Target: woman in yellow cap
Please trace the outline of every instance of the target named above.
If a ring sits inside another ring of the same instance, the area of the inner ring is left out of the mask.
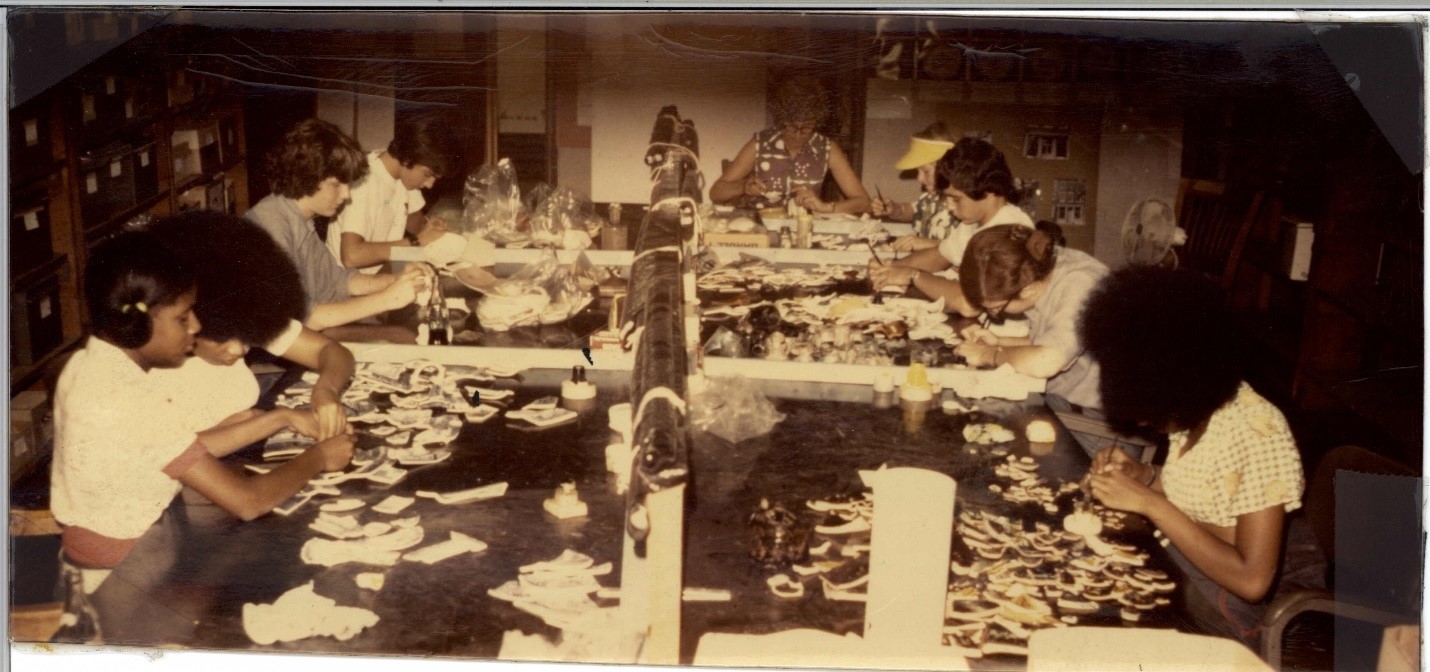
[[[914,203],[903,203],[884,198],[874,198],[871,204],[871,212],[874,216],[901,222],[912,222],[915,234],[901,237],[893,243],[894,250],[913,251],[936,247],[951,228],[951,218],[943,197],[936,189],[936,163],[955,144],[951,133],[943,122],[938,121],[912,136],[909,149],[894,165],[899,171],[917,169],[917,180],[923,191]]]

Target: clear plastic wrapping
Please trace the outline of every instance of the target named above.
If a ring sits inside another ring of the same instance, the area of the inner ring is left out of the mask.
[[[703,390],[692,399],[690,419],[693,426],[703,431],[707,431],[731,443],[735,443],[768,433],[785,417],[761,391],[755,382],[740,375],[729,378],[711,379]]]

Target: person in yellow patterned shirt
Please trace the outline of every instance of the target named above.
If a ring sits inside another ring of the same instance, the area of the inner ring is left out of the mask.
[[[1135,462],[1118,448],[1105,449],[1095,457],[1087,478],[1093,495],[1106,506],[1145,515],[1170,544],[1169,552],[1187,575],[1188,610],[1209,630],[1254,645],[1260,637],[1260,617],[1280,567],[1287,514],[1300,507],[1305,481],[1298,448],[1284,415],[1240,378],[1236,340],[1219,289],[1194,273],[1130,267],[1114,273],[1088,301],[1080,327],[1085,348],[1101,367],[1100,389],[1104,412],[1115,427],[1151,429],[1169,434],[1169,451],[1163,467]]]

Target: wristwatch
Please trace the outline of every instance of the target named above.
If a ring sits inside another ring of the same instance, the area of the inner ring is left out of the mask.
[[[404,230],[403,234],[403,238],[407,241],[414,247],[421,247],[417,234]]]

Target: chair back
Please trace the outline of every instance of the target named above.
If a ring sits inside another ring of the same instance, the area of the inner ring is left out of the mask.
[[[1338,599],[1369,605],[1404,614],[1420,614],[1423,561],[1423,534],[1421,478],[1407,467],[1359,446],[1341,446],[1329,452],[1317,467],[1307,491],[1306,511],[1320,546],[1333,565],[1332,579]]]

